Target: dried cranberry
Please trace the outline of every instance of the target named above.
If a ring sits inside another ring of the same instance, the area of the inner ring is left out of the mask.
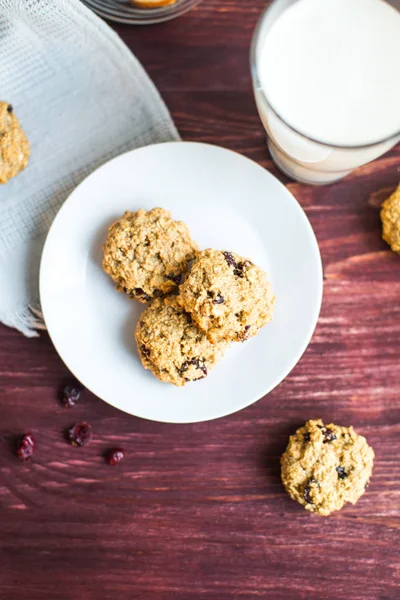
[[[246,326],[245,326],[243,331],[241,335],[241,339],[243,342],[247,340],[249,335],[249,331],[251,327],[252,326],[248,325]]]
[[[348,476],[344,468],[340,466],[336,467],[337,474],[339,479],[344,479],[348,477]]]
[[[311,438],[311,436],[310,432],[306,432],[308,433],[304,434],[304,440],[307,442],[309,442]]]
[[[246,260],[237,264],[234,270],[234,274],[238,277],[243,277],[245,272],[252,264],[250,261]]]
[[[207,376],[208,373],[205,364],[205,360],[202,358],[194,358],[192,359],[184,362],[181,367],[180,370],[180,374],[182,377],[184,373],[187,372],[188,368],[192,365],[197,369],[202,371],[203,375],[197,379],[202,379]],[[191,380],[185,378],[186,382]]]
[[[237,265],[237,264],[231,252],[226,251],[224,252],[223,253],[224,257],[228,265],[231,266],[236,267]]]
[[[86,422],[80,422],[82,423],[77,423],[70,428],[68,432],[68,437],[72,445],[77,446],[84,446],[90,441],[92,436],[91,431],[91,426]]]
[[[331,429],[324,426],[318,425],[318,427],[322,432],[324,436],[323,443],[326,443],[331,442],[337,439],[337,438],[335,434]]]
[[[30,432],[26,434],[24,434],[17,449],[17,454],[20,459],[25,461],[31,458],[35,450],[36,444],[35,440]]]
[[[14,112],[13,111],[13,106],[10,104],[8,104],[7,108],[7,112],[10,113]]]
[[[125,455],[124,449],[118,448],[117,449],[113,449],[108,452],[106,459],[108,464],[113,466],[119,464],[124,457]]]
[[[217,304],[216,305],[224,303],[225,301],[224,297],[218,292],[214,298],[214,292],[208,291],[207,293],[208,297],[213,298],[213,304]]]
[[[134,295],[137,297],[142,298],[146,301],[148,301],[151,299],[149,295],[147,293],[146,294],[142,288],[135,288],[133,292],[133,296]]]
[[[304,489],[304,493],[303,493],[305,501],[310,504],[312,504],[312,500],[309,494],[311,490],[310,485],[307,484]]]
[[[70,408],[75,406],[80,399],[81,393],[83,388],[75,384],[73,385],[68,385],[64,387],[63,392],[63,400],[65,407]]]
[[[165,276],[168,277],[166,278],[172,281],[177,285],[181,285],[180,284],[182,280],[182,275],[180,274],[176,274],[178,275],[169,275]]]
[[[126,294],[131,298],[135,297],[134,296],[133,292],[127,288],[126,287],[122,287],[123,292]]]
[[[141,345],[140,348],[141,351],[144,356],[148,358],[150,355],[150,351],[145,345]]]
[[[313,502],[310,495],[311,489],[311,484],[318,484],[317,480],[313,479],[310,479],[304,488],[303,496],[307,503],[312,504],[313,504]]]

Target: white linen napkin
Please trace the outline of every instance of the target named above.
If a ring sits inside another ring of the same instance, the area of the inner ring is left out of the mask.
[[[27,336],[35,336],[44,325],[40,310],[38,287],[39,262],[46,234],[58,210],[71,191],[94,169],[114,156],[137,147],[180,138],[159,94],[138,61],[114,32],[78,0],[0,0],[0,100],[11,102],[31,145],[31,158],[25,171],[0,188],[0,322],[18,329]]]

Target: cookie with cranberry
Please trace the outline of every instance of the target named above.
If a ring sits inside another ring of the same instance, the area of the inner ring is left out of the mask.
[[[135,334],[138,350],[143,366],[154,374],[159,380],[181,386],[188,382],[204,379],[222,357],[228,345],[224,342],[211,344],[204,333],[197,327],[190,317],[179,304],[175,296],[164,299],[158,298],[142,313]]]
[[[0,102],[0,184],[4,184],[17,175],[27,166],[30,153],[30,147],[26,136],[14,112],[12,105],[5,102]]]
[[[386,241],[393,251],[400,254],[400,183],[397,188],[390,197],[383,202],[381,211],[382,229],[382,236],[384,241]]]
[[[344,427],[331,424],[325,426],[322,420],[310,420],[290,437],[288,445],[281,459],[281,474],[283,485],[290,496],[311,512],[326,516],[334,511],[339,510],[348,502],[355,504],[364,493],[372,473],[374,457],[374,451],[368,444],[365,438],[354,431],[353,427]]]
[[[145,303],[158,296],[166,295],[176,289],[191,260],[195,258],[197,250],[197,245],[192,239],[187,226],[182,221],[174,221],[171,217],[170,212],[161,208],[155,208],[149,211],[141,210],[134,212],[125,212],[109,229],[103,252],[103,269],[117,284],[117,289],[124,292],[131,297]]]
[[[190,272],[179,290],[179,301],[185,310],[189,312],[201,330],[205,332],[211,342],[215,343],[222,340],[229,341],[243,341],[255,335],[266,324],[272,320],[275,298],[265,272],[249,260],[232,252],[208,249],[199,252]]]

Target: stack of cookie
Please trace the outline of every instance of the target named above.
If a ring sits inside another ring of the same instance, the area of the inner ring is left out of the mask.
[[[265,272],[250,261],[232,252],[209,249],[200,252],[185,223],[173,220],[169,212],[160,207],[147,211],[127,212],[110,227],[104,249],[103,268],[117,284],[117,289],[143,303],[151,302],[141,316],[135,334],[140,358],[144,367],[152,371],[159,380],[181,386],[188,382],[203,379],[221,358],[231,342],[244,341],[253,336],[266,324],[271,321],[275,299]]]
[[[271,321],[275,299],[265,273],[250,261],[232,252],[209,249],[199,251],[184,223],[173,221],[168,211],[159,208],[148,211],[127,212],[110,227],[104,248],[103,267],[116,283],[119,290],[143,303],[150,303],[141,316],[135,333],[138,350],[143,366],[151,371],[159,380],[179,386],[204,378],[223,356],[231,342],[242,342],[255,335],[267,323]],[[288,494],[308,511],[321,515],[329,515],[349,502],[355,504],[366,490],[372,473],[374,453],[364,437],[357,434],[354,429],[330,424],[326,425],[320,420],[310,420],[293,434],[281,459],[281,475],[283,484]]]

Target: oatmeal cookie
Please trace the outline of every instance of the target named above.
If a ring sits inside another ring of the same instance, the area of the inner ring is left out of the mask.
[[[180,284],[182,275],[187,269],[189,261],[195,258],[197,247],[196,243],[192,240],[187,226],[182,222],[172,220],[170,212],[160,208],[155,208],[149,211],[141,210],[134,212],[127,212],[110,227],[104,247],[103,254],[103,269],[118,284],[117,289],[123,291],[131,297],[145,303],[155,297],[170,293]]]
[[[308,510],[325,516],[336,510],[340,510],[348,501],[354,505],[363,494],[368,484],[373,469],[374,452],[364,437],[357,434],[352,427],[344,427],[331,424],[325,426],[321,420],[310,420],[290,437],[288,445],[281,459],[281,473],[283,485],[290,496]]]
[[[164,299],[158,298],[142,313],[135,334],[138,350],[143,366],[151,371],[159,380],[171,383],[177,386],[183,386],[187,382],[194,381],[205,378],[210,370],[222,357],[227,347],[225,341],[214,345],[210,343],[205,335],[199,330],[190,317],[178,303],[175,295]]]
[[[265,272],[250,261],[232,252],[207,249],[199,253],[184,283],[180,286],[179,295],[179,301],[186,311],[190,313],[197,324],[207,335],[210,341],[215,343],[221,340],[232,341],[243,341],[257,334],[260,328],[272,320],[273,309],[275,298]]]
[[[5,184],[12,178],[21,172],[27,166],[30,153],[30,146],[17,118],[14,113],[12,105],[5,102],[0,102],[0,184]]]
[[[381,217],[383,229],[382,236],[384,241],[386,241],[393,251],[400,254],[400,183],[397,188],[389,198],[383,202],[381,212]]]

